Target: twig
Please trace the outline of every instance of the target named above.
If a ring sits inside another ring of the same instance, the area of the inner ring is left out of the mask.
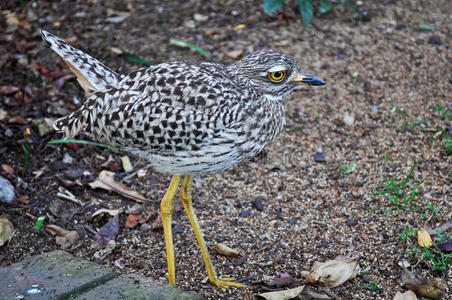
[[[437,231],[442,234],[442,233],[448,231],[451,227],[452,229],[452,219],[450,219],[445,222],[445,223],[438,227],[433,229],[427,229],[427,232],[431,235],[437,235],[438,233]]]
[[[61,187],[59,187],[59,191],[57,194],[58,197],[68,200],[77,204],[78,205],[83,206],[84,204],[81,200],[77,199],[72,193],[65,189]]]

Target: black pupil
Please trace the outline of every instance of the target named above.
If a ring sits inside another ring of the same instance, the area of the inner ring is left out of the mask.
[[[275,78],[278,79],[282,77],[282,73],[279,71],[277,72],[275,72],[274,75]]]

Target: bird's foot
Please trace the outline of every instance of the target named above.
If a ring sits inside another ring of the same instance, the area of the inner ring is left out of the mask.
[[[231,286],[234,287],[240,288],[244,288],[248,287],[246,285],[234,282],[237,279],[233,278],[215,278],[215,279],[210,281],[211,283],[219,288],[226,288]]]

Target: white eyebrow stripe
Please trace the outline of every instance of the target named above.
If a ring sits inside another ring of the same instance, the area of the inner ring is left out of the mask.
[[[284,71],[286,70],[286,66],[282,65],[277,65],[275,66],[274,66],[267,70],[267,72],[273,72]]]

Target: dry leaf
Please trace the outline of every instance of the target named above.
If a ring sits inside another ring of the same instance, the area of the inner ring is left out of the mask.
[[[133,167],[128,156],[123,156],[122,158],[121,156],[122,165],[125,172],[129,172],[133,171]]]
[[[130,213],[127,218],[126,225],[127,228],[132,228],[139,224],[142,224],[148,221],[150,217],[150,214],[147,214],[144,216],[139,213]]]
[[[432,240],[430,234],[424,229],[422,229],[417,232],[418,243],[421,247],[425,247],[430,248],[428,247],[432,246]]]
[[[6,164],[2,164],[1,166],[4,171],[9,174],[14,174],[14,170],[10,165]]]
[[[230,57],[231,58],[238,60],[239,59],[243,56],[244,50],[242,49],[238,50],[233,50],[226,53],[226,55]]]
[[[6,217],[2,216],[0,218],[0,247],[2,246],[12,238],[14,232],[14,228],[13,225]]]
[[[29,197],[25,195],[23,196],[22,196],[18,198],[17,199],[18,202],[22,204],[26,205],[30,204]]]
[[[279,291],[262,293],[257,295],[258,296],[267,300],[286,300],[294,298],[300,295],[304,289],[305,285],[302,286],[287,290],[283,290]]]
[[[77,231],[74,230],[70,231],[66,230],[59,226],[58,225],[50,224],[45,227],[45,230],[51,234],[51,235],[56,236],[55,240],[56,244],[60,245],[62,249],[67,249],[73,245],[80,237]]]
[[[113,217],[118,215],[120,212],[120,210],[118,209],[103,209],[105,208],[97,210],[92,214],[92,218],[93,218],[99,215],[104,214],[108,214]]]
[[[310,283],[314,285],[318,285],[331,288],[336,287],[342,284],[347,280],[355,278],[357,274],[359,268],[358,261],[358,255],[354,256],[339,256],[332,260],[327,261],[323,263],[319,262],[315,262],[310,273],[305,280],[305,283]]]
[[[69,231],[68,231],[57,225],[51,224],[50,224],[45,227],[45,230],[53,236],[62,236],[66,235]]]
[[[444,291],[445,283],[444,279],[439,278],[427,279],[419,279],[411,272],[406,269],[403,269],[402,278],[402,286],[407,289],[414,291],[417,295],[433,299],[440,299]]]
[[[417,300],[416,294],[413,291],[409,290],[402,294],[401,292],[397,292],[393,300]]]
[[[217,252],[223,255],[228,256],[239,256],[240,254],[239,250],[233,249],[229,247],[224,244],[215,244],[214,247]]]
[[[106,247],[109,243],[109,242],[114,241],[119,231],[119,221],[117,216],[113,218],[99,229],[94,238],[94,240],[91,246],[92,248],[97,249],[101,249]]]
[[[93,182],[89,183],[90,187],[95,188],[100,188],[117,192],[130,199],[134,200],[138,202],[150,202],[143,195],[133,190],[126,187],[120,183],[116,182],[113,177],[114,173],[104,170],[100,172],[100,173],[97,179]]]
[[[319,291],[315,290],[314,287],[307,285],[309,286],[306,286],[302,293],[298,296],[303,300],[324,300],[339,299],[339,297],[332,297],[329,295]],[[330,294],[332,294],[331,291]]]

